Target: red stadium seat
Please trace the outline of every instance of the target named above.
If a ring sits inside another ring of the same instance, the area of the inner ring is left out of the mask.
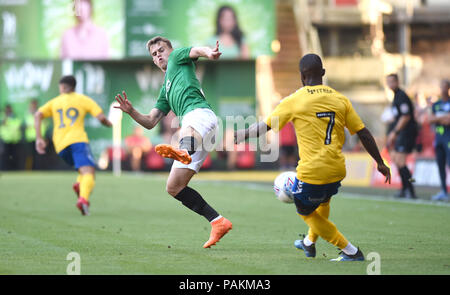
[[[145,159],[145,163],[147,168],[153,170],[162,170],[164,167],[165,161],[164,163],[164,158],[157,153],[156,152],[154,148],[151,148]]]
[[[108,155],[108,159],[110,163],[113,159],[113,147],[108,147],[107,151]],[[124,148],[120,148],[120,153],[121,161],[125,161],[127,157],[127,154]]]
[[[212,161],[210,156],[208,153],[208,155],[203,163],[201,167],[201,169],[207,169],[211,168],[212,164]]]
[[[245,150],[243,151],[239,151],[238,153],[236,165],[238,169],[250,169],[255,167],[255,152],[250,150],[250,146],[247,142],[245,145]]]

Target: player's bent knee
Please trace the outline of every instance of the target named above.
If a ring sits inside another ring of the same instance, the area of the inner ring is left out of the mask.
[[[167,183],[166,188],[167,193],[173,197],[177,196],[178,194],[184,187],[179,186]]]
[[[89,166],[83,166],[78,169],[78,170],[80,174],[91,174],[95,176],[95,167]]]

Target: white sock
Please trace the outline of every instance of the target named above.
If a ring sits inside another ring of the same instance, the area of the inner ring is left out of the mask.
[[[357,253],[358,249],[349,242],[345,248],[341,250],[346,254],[349,255],[355,255]]]
[[[210,223],[211,223],[223,217],[220,215],[219,216],[210,221]]]
[[[310,245],[315,244],[307,237],[309,236],[306,236],[303,241],[303,244],[306,246],[312,246]]]

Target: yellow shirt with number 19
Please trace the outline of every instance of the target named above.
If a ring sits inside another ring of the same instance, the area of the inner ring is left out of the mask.
[[[52,117],[53,121],[53,140],[56,152],[58,153],[68,146],[74,143],[84,142],[88,143],[89,141],[84,128],[84,119],[87,113],[89,113],[94,117],[95,117],[102,113],[102,110],[94,100],[84,95],[74,92],[62,94],[50,100],[46,104],[39,108],[39,110],[43,115],[44,118],[48,117]]]
[[[352,135],[364,128],[364,124],[354,109],[349,99],[332,88],[324,85],[304,86],[291,95],[283,99],[271,114],[266,118],[265,123],[276,131],[280,130],[287,122],[292,121],[294,125],[296,133],[300,159],[297,168],[297,178],[304,182],[317,185],[337,182],[342,180],[346,174],[345,159],[342,153],[342,147],[345,141],[344,126],[348,129]]]

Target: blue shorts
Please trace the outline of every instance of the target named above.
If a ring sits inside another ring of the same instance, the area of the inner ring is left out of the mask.
[[[303,215],[308,215],[312,213],[320,204],[328,201],[333,195],[337,194],[338,189],[341,185],[341,181],[337,182],[328,184],[320,185],[309,184],[301,181],[296,178],[293,185],[292,189],[292,193],[294,197],[294,201],[297,209],[298,214]]]
[[[73,166],[77,169],[84,166],[89,166],[96,167],[95,162],[88,143],[80,142],[82,143],[75,143],[68,146],[64,149],[58,154],[66,163],[73,167]]]

